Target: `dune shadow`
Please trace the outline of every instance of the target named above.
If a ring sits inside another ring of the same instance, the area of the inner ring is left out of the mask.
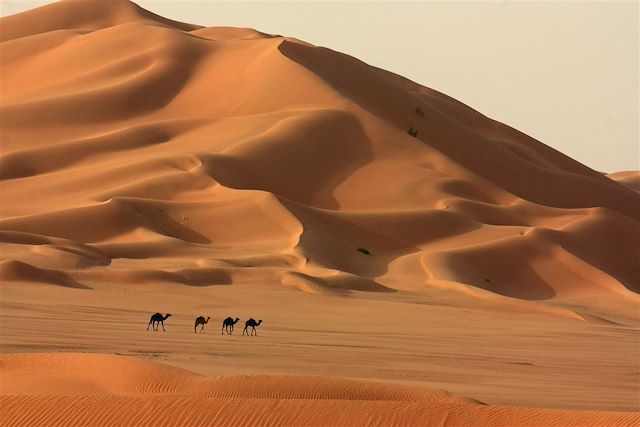
[[[89,287],[79,282],[64,272],[48,269],[40,268],[27,263],[15,260],[5,260],[0,263],[0,281],[5,282],[30,282],[50,284],[63,287],[79,289],[92,289]]]
[[[305,205],[329,209],[340,209],[340,203],[333,194],[337,187],[356,171],[374,159],[372,143],[364,131],[358,118],[350,112],[325,108],[306,110],[293,110],[288,117],[275,121],[270,129],[256,138],[244,142],[222,154],[201,156],[206,172],[218,182],[227,187],[239,189],[263,190]]]

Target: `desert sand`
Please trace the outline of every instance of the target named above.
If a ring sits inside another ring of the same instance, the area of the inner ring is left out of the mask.
[[[3,405],[0,412],[6,425],[150,425],[206,425],[212,421],[217,425],[249,426],[256,425],[295,425],[340,426],[357,424],[377,426],[473,425],[508,425],[521,424],[557,426],[612,425],[634,425],[636,414],[530,409],[489,406],[441,392],[405,386],[384,385],[368,382],[309,377],[252,376],[205,378],[180,369],[118,356],[77,354],[43,353],[39,354],[2,356],[3,380],[0,399]],[[40,392],[34,396],[32,388],[25,386],[26,381],[39,384]],[[86,372],[101,372],[87,381]]]
[[[618,182],[637,192],[640,192],[640,171],[625,171],[623,172],[619,172],[613,173],[608,175],[609,178]]]
[[[637,172],[603,174],[443,94],[340,53],[292,38],[241,28],[206,28],[159,17],[125,0],[93,1],[67,0],[0,19],[0,311],[2,420],[18,425],[640,425],[640,199]],[[145,330],[154,312],[171,313],[162,332]],[[245,319],[263,319],[255,337],[241,336]],[[233,335],[221,335],[221,321],[228,316],[241,318]],[[203,333],[194,333],[194,318],[212,316]]]

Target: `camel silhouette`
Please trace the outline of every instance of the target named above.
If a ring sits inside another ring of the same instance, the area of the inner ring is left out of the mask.
[[[152,327],[154,331],[158,331],[157,327],[158,323],[162,325],[163,329],[163,331],[165,331],[164,324],[164,320],[168,319],[171,315],[169,313],[164,316],[160,313],[156,313],[151,316],[147,329],[147,331],[149,330],[149,326],[153,326]]]
[[[195,333],[197,333],[197,327],[198,325],[202,325],[201,328],[202,333],[204,333],[204,325],[207,324],[210,318],[211,317],[207,317],[206,320],[203,316],[199,316],[199,317],[195,319],[194,332]]]
[[[243,331],[243,335],[244,335],[246,331],[247,335],[253,335],[254,333],[257,337],[256,326],[258,326],[262,323],[262,319],[256,322],[253,318],[250,318],[249,320],[245,322],[245,327]],[[251,333],[251,334],[246,330],[250,327],[252,328]]]
[[[235,323],[239,322],[239,318],[236,318],[235,320],[230,317],[224,319],[222,327],[221,334],[225,334],[224,333],[225,330],[229,335],[232,334],[234,327]]]

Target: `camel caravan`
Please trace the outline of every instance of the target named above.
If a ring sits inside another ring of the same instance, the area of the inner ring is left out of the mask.
[[[167,313],[165,316],[160,313],[155,313],[150,318],[147,330],[148,331],[150,326],[154,331],[158,331],[158,325],[162,326],[164,332],[165,330],[163,322],[173,315]],[[234,325],[241,320],[238,318],[227,317],[222,323],[221,333],[223,336],[225,332],[229,335],[233,334]],[[245,326],[243,330],[243,335],[257,335],[256,327],[262,323],[262,319],[257,321],[251,318],[245,322]],[[204,326],[210,321],[211,317],[200,316],[195,319],[194,328],[194,333],[197,333],[199,325],[201,333],[204,333]]]

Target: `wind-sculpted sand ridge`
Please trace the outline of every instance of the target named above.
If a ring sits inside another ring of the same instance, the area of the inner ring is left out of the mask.
[[[7,426],[22,425],[93,425],[97,426],[126,425],[248,425],[331,425],[338,426],[361,425],[451,425],[527,425],[531,422],[541,426],[634,425],[640,418],[639,414],[580,411],[567,411],[488,406],[472,400],[456,397],[444,392],[405,386],[318,377],[294,377],[252,376],[217,378],[200,377],[184,370],[121,356],[52,353],[3,355],[0,360],[2,378],[0,414]],[[38,384],[37,390],[32,389],[33,384]]]

